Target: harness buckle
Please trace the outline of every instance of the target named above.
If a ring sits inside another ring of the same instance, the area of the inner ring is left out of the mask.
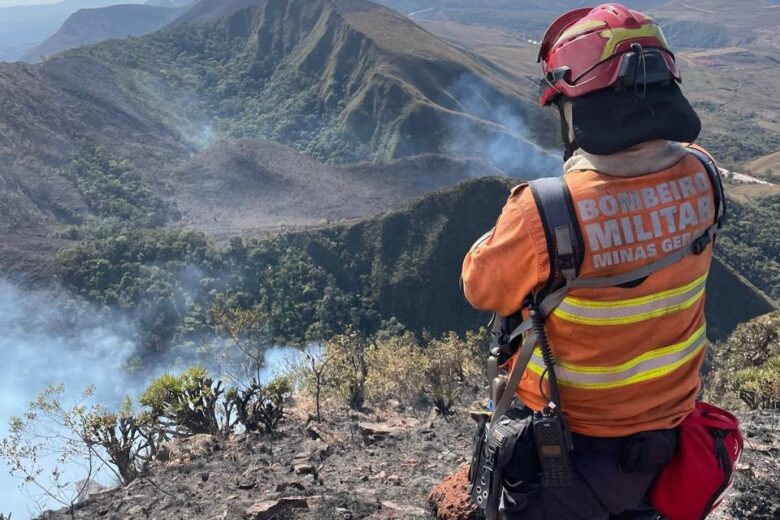
[[[704,252],[711,241],[711,233],[708,229],[704,234],[695,240],[692,245],[692,250],[695,255],[699,255]]]

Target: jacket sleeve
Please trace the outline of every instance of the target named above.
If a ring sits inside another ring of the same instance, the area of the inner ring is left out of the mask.
[[[502,316],[509,316],[521,308],[526,297],[548,276],[549,270],[543,229],[530,190],[524,185],[514,189],[503,209],[494,229],[479,240],[466,255],[462,270],[462,281],[465,297],[475,309],[496,312]],[[540,239],[544,249],[540,249]]]

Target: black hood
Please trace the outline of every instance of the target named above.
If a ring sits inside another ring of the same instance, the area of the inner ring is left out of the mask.
[[[661,85],[648,85],[644,96],[630,88],[624,91],[603,90],[578,98],[572,99],[572,115],[576,144],[586,152],[597,155],[607,155],[619,152],[643,142],[660,139],[681,142],[695,142],[701,132],[701,121],[676,83]]]

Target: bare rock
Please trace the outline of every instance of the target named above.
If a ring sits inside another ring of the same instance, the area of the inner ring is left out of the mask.
[[[238,519],[244,517],[247,511],[246,507],[242,506],[241,504],[237,503],[230,502],[230,497],[228,500],[228,504],[225,508],[219,520],[233,520]],[[233,500],[237,497],[232,497]]]
[[[218,443],[212,435],[204,434],[200,434],[184,439],[180,439],[162,444],[161,452],[157,454],[157,459],[161,461],[185,462],[204,457],[219,449]]]
[[[148,517],[148,513],[143,506],[137,505],[127,510],[125,514],[127,518],[144,518]]]
[[[307,425],[306,434],[312,439],[316,440],[318,439],[331,446],[339,446],[344,444],[344,437],[334,432],[327,429],[320,424],[311,422]]]
[[[316,468],[310,464],[303,463],[301,464],[297,464],[293,466],[293,470],[295,474],[304,475],[309,475],[307,474],[316,475]]]
[[[334,510],[334,515],[336,520],[353,520],[353,514],[349,509],[339,507]]]
[[[257,485],[257,481],[254,479],[241,478],[236,480],[236,488],[243,490],[249,490],[254,489]]]
[[[313,497],[287,497],[277,500],[273,500],[258,502],[247,509],[243,517],[246,520],[269,520],[289,509],[309,509],[309,500]]]
[[[360,422],[371,422],[371,418],[369,416],[362,412],[354,410],[350,410],[349,415],[350,419],[356,420]]]
[[[374,422],[362,421],[358,423],[358,427],[363,438],[366,443],[371,443],[385,438],[395,431],[394,429],[386,423],[380,423]]]
[[[277,484],[275,490],[278,492],[284,492],[292,490],[297,491],[304,491],[307,487],[301,482],[296,480],[294,481],[287,481]]]
[[[285,510],[285,507],[280,500],[274,500],[272,501],[265,501],[257,503],[247,509],[243,517],[245,520],[268,520],[281,513]]]

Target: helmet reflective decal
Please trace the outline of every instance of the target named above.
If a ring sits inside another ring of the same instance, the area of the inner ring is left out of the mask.
[[[598,34],[608,40],[602,53],[601,59],[605,60],[613,56],[618,45],[623,42],[628,40],[640,38],[655,38],[662,44],[664,49],[669,50],[669,46],[659,25],[649,24],[636,29],[623,28],[607,29]]]
[[[585,22],[574,25],[568,29],[557,38],[555,44],[556,45],[562,41],[594,29],[607,26],[607,22],[600,20],[590,20]]]

